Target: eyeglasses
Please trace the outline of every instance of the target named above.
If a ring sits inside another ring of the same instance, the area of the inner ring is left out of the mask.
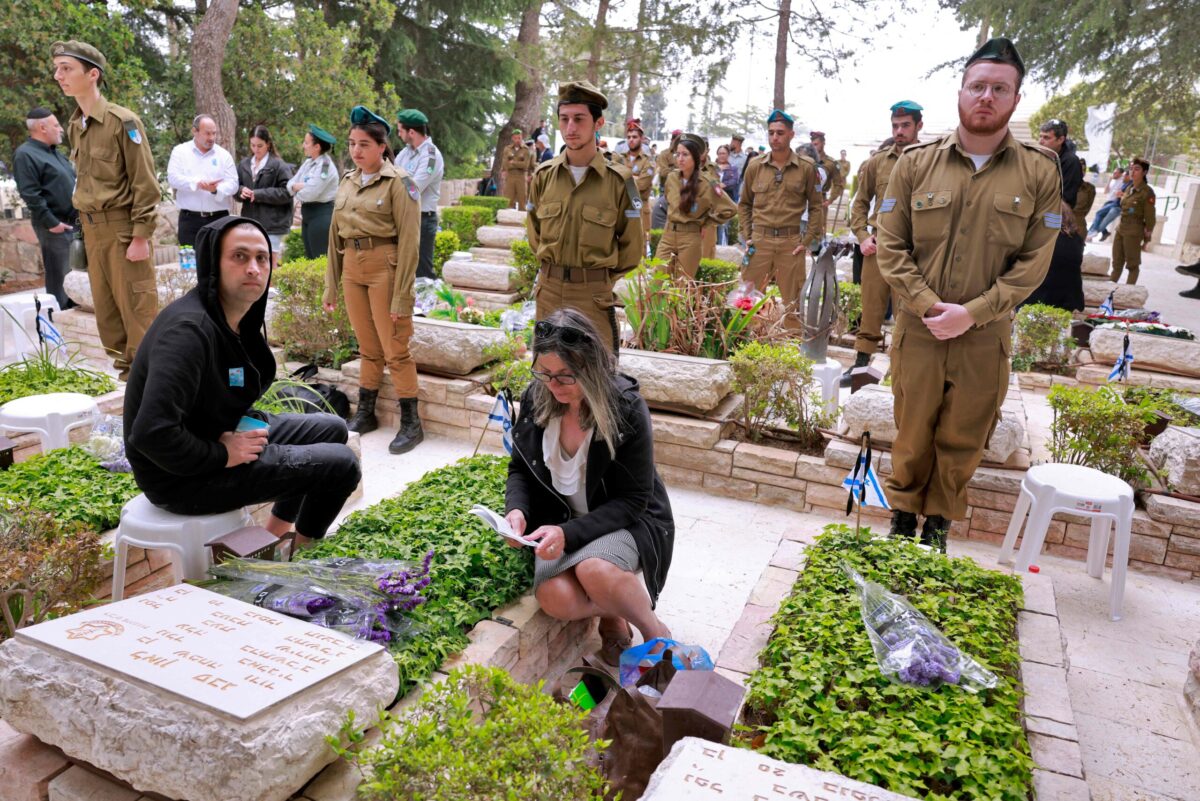
[[[536,339],[548,339],[556,337],[566,346],[573,347],[583,344],[587,339],[587,334],[580,329],[568,326],[557,326],[546,321],[537,321],[534,327],[534,331]]]
[[[540,382],[545,383],[549,383],[552,379],[561,385],[568,386],[576,384],[577,380],[576,376],[569,374],[553,374],[542,371],[533,370],[531,373],[534,378]]]
[[[991,84],[980,82],[973,82],[963,87],[968,94],[976,98],[981,97],[990,89],[994,98],[998,100],[1005,100],[1014,94],[1014,90],[1009,84]]]

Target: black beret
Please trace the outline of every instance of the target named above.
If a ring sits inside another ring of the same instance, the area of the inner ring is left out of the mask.
[[[978,61],[990,61],[1008,64],[1015,67],[1023,80],[1025,73],[1025,66],[1014,44],[1010,39],[1003,37],[995,37],[987,41],[970,56],[966,63],[966,69]]]

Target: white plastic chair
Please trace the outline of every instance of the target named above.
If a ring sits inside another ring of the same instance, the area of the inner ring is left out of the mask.
[[[1103,577],[1111,527],[1116,524],[1116,540],[1114,549],[1109,611],[1112,621],[1120,620],[1131,536],[1134,494],[1129,483],[1089,467],[1066,464],[1044,464],[1031,467],[1023,478],[1020,494],[998,558],[1000,564],[1011,564],[1013,547],[1028,514],[1028,522],[1014,568],[1017,573],[1024,573],[1042,549],[1049,524],[1055,512],[1063,512],[1092,517],[1087,563],[1088,575],[1098,579]]]
[[[37,351],[38,339],[35,321],[37,312],[33,294],[22,294],[0,301],[3,310],[0,310],[0,327],[5,340],[11,334],[13,355],[17,358]],[[47,309],[59,310],[59,304],[53,295],[38,292],[37,299],[41,302],[43,315],[48,317]],[[0,355],[7,355],[9,348],[6,340],[0,351]]]
[[[245,507],[214,515],[177,515],[155,506],[142,493],[123,506],[115,540],[112,600],[117,602],[123,598],[129,546],[151,549],[164,549],[174,552],[172,563],[176,583],[185,580],[200,580],[205,578],[212,555],[206,544],[211,539],[252,524],[251,518]]]
[[[99,409],[94,399],[81,393],[50,393],[20,398],[9,402],[0,407],[0,427],[7,431],[20,432],[30,431],[40,435],[43,451],[66,447],[69,443],[69,432],[75,428],[94,425],[99,418]]]

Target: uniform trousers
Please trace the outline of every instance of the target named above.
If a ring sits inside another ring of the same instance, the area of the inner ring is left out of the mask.
[[[967,508],[966,486],[982,459],[983,451],[995,427],[1008,387],[1011,346],[1011,322],[1007,316],[950,340],[937,340],[920,318],[906,311],[898,312],[891,353],[895,421],[899,430],[892,448],[893,471],[884,484],[887,497],[893,509],[927,515],[940,515],[955,521],[965,518]]]
[[[711,259],[715,258],[717,241],[717,225],[709,223],[701,227],[701,258],[706,259]]]
[[[1124,269],[1128,269],[1127,284],[1136,284],[1139,275],[1142,253],[1143,232],[1139,230],[1132,233],[1122,233],[1119,228],[1113,236],[1110,281],[1119,282]]]
[[[80,214],[88,263],[88,271],[98,332],[104,349],[114,356],[114,364],[121,380],[126,380],[137,349],[158,312],[157,286],[152,257],[134,263],[126,258],[126,251],[133,238],[133,228],[128,209]]]
[[[891,298],[891,289],[881,276],[876,256],[863,254],[862,258],[861,287],[862,311],[856,334],[854,349],[859,353],[872,354],[880,352],[883,341],[882,327]]]
[[[504,183],[504,195],[509,201],[508,209],[514,207],[520,210],[525,210],[527,203],[527,171],[506,171]]]
[[[806,277],[805,250],[794,256],[793,251],[801,247],[801,234],[778,236],[768,236],[756,231],[752,238],[755,251],[742,271],[742,280],[752,282],[759,291],[764,291],[772,281],[778,286],[785,309],[785,327],[794,330],[802,330],[802,322],[797,313],[800,306],[800,296]]]
[[[584,280],[578,281],[567,281],[560,277],[551,277],[551,271],[544,267],[538,275],[538,285],[535,292],[537,320],[544,320],[553,312],[563,308],[572,308],[583,314],[594,324],[602,339],[610,336],[614,353],[619,352],[619,332],[615,313],[617,301],[612,290],[613,279],[607,271],[597,269],[579,270]]]
[[[333,210],[333,200],[323,203],[301,203],[301,216],[302,220],[301,233],[307,259],[314,259],[328,254],[328,242]]]
[[[75,236],[73,232],[52,233],[43,226],[35,224],[33,227],[40,246],[43,264],[46,291],[55,297],[61,309],[69,309],[75,304],[67,295],[64,289],[64,281],[69,268],[69,255],[71,238]]]
[[[437,278],[434,268],[434,257],[438,224],[437,212],[421,212],[419,251],[419,259],[416,277],[433,279]]]
[[[418,393],[417,367],[408,347],[413,333],[412,315],[399,316],[393,323],[390,314],[396,268],[395,245],[383,245],[369,250],[357,250],[351,246],[346,248],[343,259],[342,285],[347,312],[357,339],[361,356],[360,388],[375,391],[381,387],[385,363],[399,399],[416,398]]]
[[[695,279],[702,256],[702,236],[699,223],[667,223],[654,256],[668,262],[668,268],[673,276],[683,275],[690,279]]]

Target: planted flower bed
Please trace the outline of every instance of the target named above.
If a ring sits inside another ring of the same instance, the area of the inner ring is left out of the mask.
[[[0,368],[0,405],[13,400],[34,395],[58,392],[74,392],[96,397],[116,390],[116,382],[108,375],[81,367],[74,357],[67,356],[65,363],[60,363],[61,348],[52,348],[43,344],[36,353],[19,361]]]
[[[1023,727],[1016,624],[1023,593],[1018,579],[983,569],[967,559],[949,559],[909,544],[884,540],[860,540],[847,525],[829,526],[807,551],[807,564],[774,619],[775,629],[760,657],[762,666],[750,677],[743,736],[768,756],[832,771],[900,793],[933,800],[1028,801],[1033,763]],[[929,689],[888,681],[879,670],[861,617],[857,589],[841,568],[843,559],[869,579],[906,598],[956,646],[998,676],[996,688],[973,693],[952,684]]]
[[[91,531],[102,532],[118,525],[122,507],[140,492],[131,473],[111,472],[103,467],[98,459],[78,447],[71,447],[40,454],[0,472],[0,502],[9,505],[26,501],[33,509],[50,514],[62,525],[79,524]]]

